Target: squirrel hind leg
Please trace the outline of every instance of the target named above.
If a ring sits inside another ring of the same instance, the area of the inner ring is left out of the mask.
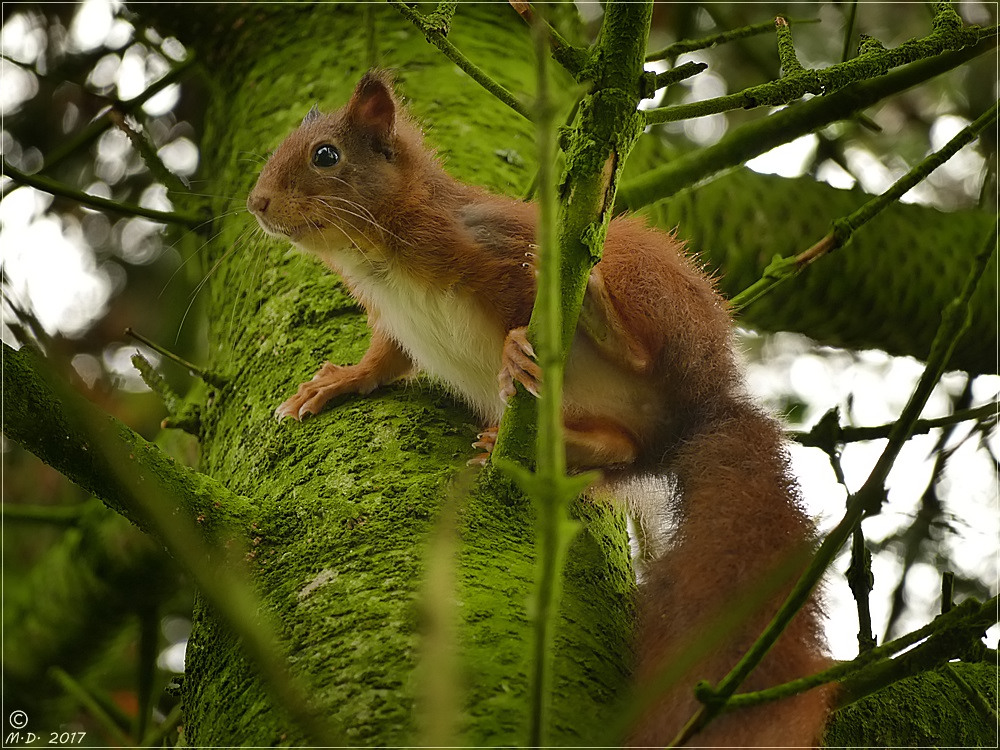
[[[635,439],[628,430],[612,420],[592,418],[565,419],[565,438],[567,465],[576,468],[624,466],[633,463],[638,455],[638,446]]]

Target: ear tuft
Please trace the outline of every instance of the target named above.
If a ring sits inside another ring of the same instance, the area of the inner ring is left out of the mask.
[[[304,125],[314,121],[318,119],[321,115],[320,111],[317,104],[313,104],[313,105],[307,113],[302,121],[302,125]]]
[[[381,151],[391,147],[391,142],[395,134],[396,103],[389,74],[383,71],[370,70],[361,78],[347,106],[347,116],[358,125],[370,132],[377,142]]]

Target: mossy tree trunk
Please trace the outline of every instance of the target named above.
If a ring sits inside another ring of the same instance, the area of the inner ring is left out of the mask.
[[[208,308],[211,368],[229,379],[227,387],[211,392],[202,413],[203,470],[258,506],[247,558],[257,589],[282,626],[287,653],[317,702],[351,742],[368,745],[415,742],[414,700],[421,691],[419,623],[427,543],[453,478],[463,470],[479,425],[439,389],[422,382],[390,388],[368,398],[345,399],[307,423],[275,422],[272,410],[324,361],[356,362],[368,344],[365,318],[332,273],[282,243],[244,239],[252,218],[245,213],[218,221],[202,271],[236,245],[211,278]],[[246,16],[243,23],[206,52],[214,95],[206,119],[202,172],[212,176],[212,193],[245,197],[259,168],[252,155],[266,154],[292,129],[315,101],[324,109],[339,107],[367,66],[363,5],[212,10]],[[528,602],[534,577],[532,510],[523,498],[462,496],[452,492],[461,507],[457,566],[460,656],[456,676],[465,711],[460,740],[477,745],[523,742]],[[551,740],[561,743],[587,741],[607,727],[628,673],[632,578],[623,516],[618,510],[590,505],[577,509],[588,521],[572,552],[557,659],[557,691]],[[530,123],[492,99],[424,40],[423,36],[387,6],[374,8],[382,64],[397,70],[399,87],[454,175],[502,191],[519,190],[531,180],[534,131]],[[189,645],[184,686],[186,740],[194,744],[270,743],[300,740],[272,704],[233,638],[207,607],[199,607]],[[523,23],[508,6],[464,6],[449,38],[472,58],[487,62],[506,87],[526,98],[533,87],[532,45]],[[221,201],[211,206],[214,215],[224,215],[229,205]],[[201,54],[204,45],[185,39]]]

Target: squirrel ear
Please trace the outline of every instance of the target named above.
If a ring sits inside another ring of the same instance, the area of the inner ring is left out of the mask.
[[[387,77],[369,70],[360,80],[347,106],[348,117],[366,129],[374,136],[379,148],[389,157],[395,128],[396,103]]]

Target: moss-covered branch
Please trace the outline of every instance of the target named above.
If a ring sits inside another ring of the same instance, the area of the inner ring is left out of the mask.
[[[926,359],[944,306],[952,299],[983,236],[995,223],[995,213],[971,210],[947,213],[920,205],[897,203],[887,207],[880,220],[872,222],[838,253],[836,261],[810,267],[791,285],[784,285],[743,311],[741,323],[765,331],[792,331],[802,333],[825,345],[858,349],[876,348],[892,354]],[[656,224],[666,230],[674,229],[718,276],[721,292],[732,297],[760,278],[766,264],[776,255],[791,255],[801,250],[801,238],[822,236],[836,217],[850,214],[872,197],[861,190],[839,190],[808,177],[784,178],[736,169],[705,185],[681,193],[648,209]],[[957,344],[949,366],[978,374],[995,372],[998,334],[996,313],[997,279],[994,257],[972,301],[972,327]],[[658,153],[641,140],[633,158],[654,162]]]
[[[527,119],[531,120],[531,112],[519,99],[474,63],[453,44],[447,38],[447,33],[450,28],[450,15],[448,15],[448,24],[442,27],[440,23],[441,16],[433,13],[424,16],[410,8],[401,0],[387,0],[400,13],[425,34],[427,40],[491,94]],[[451,13],[454,14],[454,7],[450,7]]]
[[[241,647],[264,677],[274,697],[310,738],[329,744],[343,744],[338,731],[308,703],[303,685],[289,674],[288,665],[277,645],[277,628],[270,615],[260,611],[259,600],[235,567],[234,555],[253,542],[248,537],[255,514],[246,501],[211,478],[179,465],[155,447],[60,383],[39,359],[25,349],[15,351],[3,344],[3,387],[7,399],[2,421],[5,434],[137,524],[167,548],[241,640]],[[205,543],[206,535],[225,545]]]
[[[726,704],[726,710],[760,704],[801,693],[824,684],[835,682],[842,683],[845,687],[838,695],[838,707],[844,707],[892,683],[889,673],[899,680],[910,675],[896,670],[894,657],[922,641],[935,644],[935,664],[963,656],[970,643],[979,639],[984,631],[996,623],[997,601],[995,597],[984,603],[968,600],[924,626],[881,646],[870,649],[852,660],[840,663],[822,672],[767,689],[733,695]]]
[[[829,123],[850,117],[857,111],[954,68],[994,48],[997,43],[995,35],[963,49],[919,61],[875,79],[853,84],[827,96],[817,97],[743,126],[713,145],[681,157],[664,166],[650,170],[621,185],[615,205],[616,211],[633,210],[673,195],[683,188],[705,179],[729,167],[738,165],[779,145],[811,132]]]
[[[528,24],[542,23],[548,34],[551,56],[572,75],[577,78],[585,66],[589,55],[587,50],[571,44],[546,17],[544,11],[540,14],[526,0],[513,0],[509,3]]]
[[[996,29],[984,29],[976,26],[964,27],[937,21],[944,17],[958,16],[949,6],[943,4],[937,15],[934,30],[924,38],[910,40],[890,50],[875,44],[864,45],[856,58],[819,70],[804,69],[795,57],[788,23],[783,18],[778,24],[778,44],[784,75],[780,80],[754,86],[737,93],[698,102],[648,110],[645,115],[649,124],[666,123],[738,109],[749,109],[762,106],[776,106],[793,102],[806,94],[828,95],[854,83],[884,75],[894,68],[921,60],[968,48],[996,35]]]
[[[125,425],[102,412],[66,386],[55,388],[56,379],[44,361],[27,348],[14,350],[3,343],[4,434],[101,500],[145,531],[156,536],[156,524],[146,509],[136,502],[133,490],[120,474],[123,470],[172,503],[169,512],[198,523],[205,534],[227,538],[239,537],[252,515],[252,509],[245,499],[234,494],[217,481],[181,465]],[[100,445],[95,445],[91,436],[79,428],[80,418],[72,415],[81,415],[92,433],[100,439]]]
[[[837,701],[839,707],[846,706],[876,692],[897,681],[920,674],[957,658],[961,658],[971,651],[974,644],[980,644],[987,630],[997,623],[997,596],[983,603],[970,601],[935,620],[925,641],[895,658],[875,661],[863,669],[854,672],[840,682]]]
[[[996,122],[998,105],[994,104],[990,109],[961,131],[941,148],[924,159],[912,168],[883,193],[867,202],[849,215],[834,220],[831,231],[808,249],[788,258],[777,257],[768,265],[760,279],[732,298],[732,306],[738,310],[750,305],[782,283],[796,276],[808,266],[846,244],[856,231],[887,209],[970,142],[976,139],[983,130]]]
[[[603,244],[623,166],[643,127],[642,118],[636,107],[642,96],[642,61],[649,20],[645,3],[609,5],[600,36],[583,77],[593,81],[593,88],[582,100],[577,124],[564,143],[566,174],[560,189],[563,202],[559,231],[559,243],[561,256],[562,348],[567,351],[575,329],[591,268],[600,260]],[[535,403],[522,388],[509,404],[502,423],[495,452],[496,457],[526,460],[525,446],[534,445]],[[540,321],[534,311],[528,329],[530,339],[535,341]]]

